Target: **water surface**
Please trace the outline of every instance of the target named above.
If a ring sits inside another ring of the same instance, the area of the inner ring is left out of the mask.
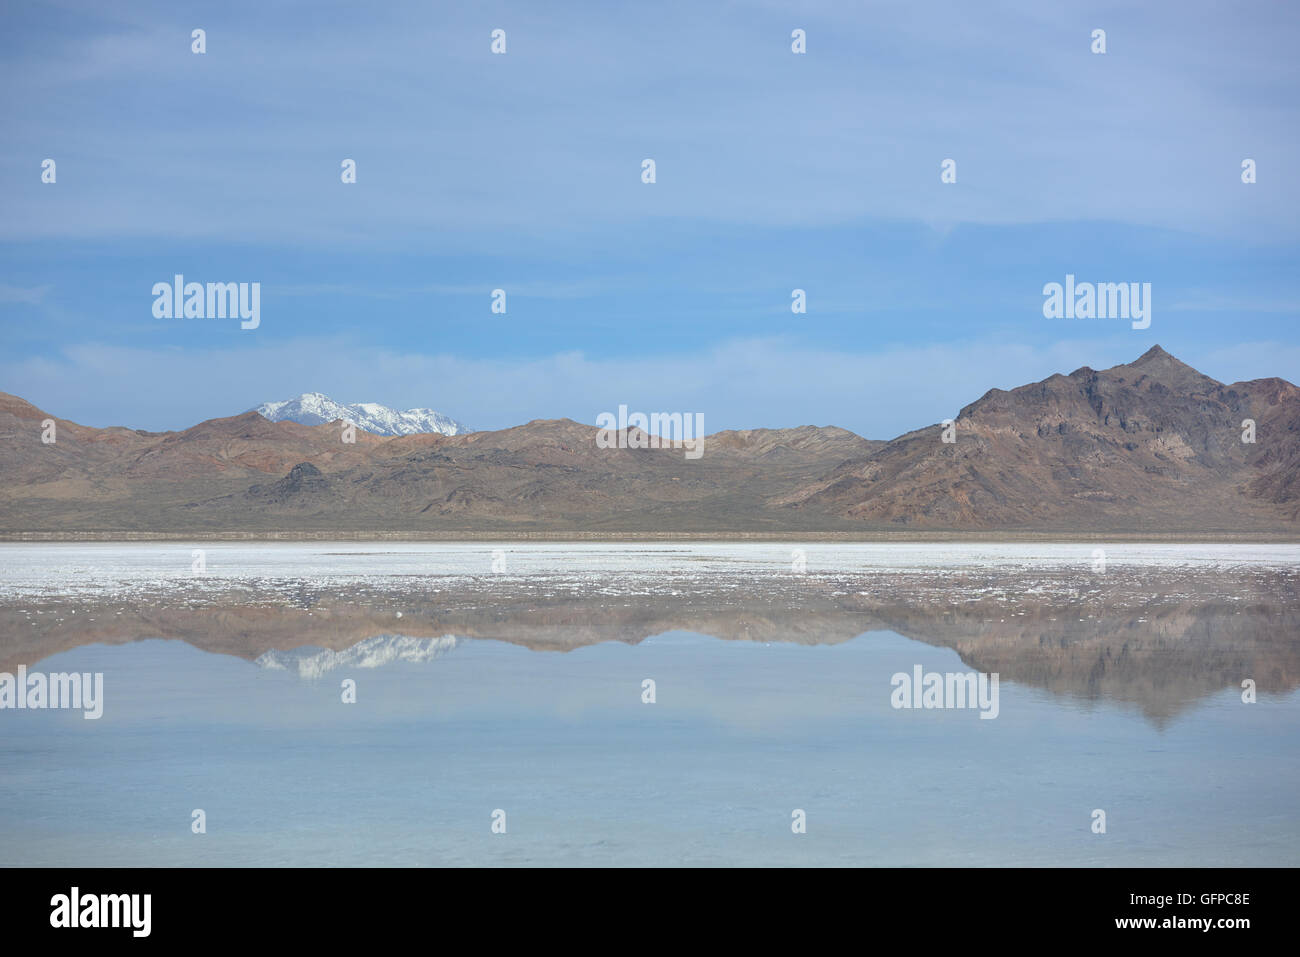
[[[1294,865],[1299,863],[1300,649],[1295,588],[1300,549],[1290,546],[867,545],[607,545],[195,545],[0,545],[0,671],[103,672],[104,717],[88,722],[77,711],[0,710],[0,864],[803,865]],[[984,721],[973,709],[900,710],[891,706],[892,675],[923,671],[1000,673],[998,718]],[[207,834],[191,833],[193,809],[206,812]],[[1106,811],[1106,834],[1092,833],[1093,810]],[[1257,684],[1257,702],[1242,703],[1242,680]],[[791,833],[794,810],[806,813],[807,833]],[[341,701],[345,679],[356,682],[356,703]],[[642,703],[644,679],[655,681],[656,702]],[[496,810],[505,811],[506,834],[491,832]]]

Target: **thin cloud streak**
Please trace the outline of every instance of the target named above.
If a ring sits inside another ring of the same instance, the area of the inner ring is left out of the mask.
[[[780,338],[733,340],[696,353],[592,357],[576,351],[522,359],[465,358],[449,355],[404,353],[343,340],[310,340],[217,350],[150,349],[84,344],[67,348],[58,357],[37,357],[0,363],[0,386],[59,416],[95,426],[121,425],[152,430],[185,428],[207,418],[239,414],[265,402],[317,390],[343,402],[374,401],[394,408],[431,407],[480,429],[504,428],[535,419],[566,417],[588,423],[621,404],[645,411],[703,412],[707,430],[835,424],[873,438],[888,438],[950,417],[992,388],[1008,389],[1086,365],[1099,369],[1133,360],[1154,343],[1149,338],[1121,336],[1107,339],[1063,341],[1045,347],[983,340],[927,346],[894,345],[863,353],[838,352],[798,346]],[[1221,381],[1275,376],[1300,380],[1300,346],[1262,341],[1179,357]]]

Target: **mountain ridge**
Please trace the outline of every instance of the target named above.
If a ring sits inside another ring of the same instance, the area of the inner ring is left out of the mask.
[[[520,535],[570,533],[578,535],[876,535],[899,531],[1045,533],[1256,534],[1295,535],[1300,528],[1300,388],[1278,377],[1223,384],[1154,347],[1132,362],[1099,371],[1086,366],[1008,390],[992,389],[959,411],[949,430],[940,422],[882,442],[834,426],[732,430],[706,435],[702,457],[688,461],[680,448],[601,448],[598,428],[565,419],[540,419],[497,431],[377,436],[358,428],[353,444],[342,441],[336,424],[273,422],[254,411],[165,433],[93,428],[57,419],[16,397],[0,393],[0,535],[238,533],[254,535]],[[41,443],[39,423],[49,417],[59,425],[56,444]],[[1254,422],[1254,442],[1247,441],[1246,419]]]
[[[1136,500],[1144,482],[1152,491],[1141,504],[1146,512],[1205,504],[1204,517],[1233,511],[1232,493],[1245,481],[1247,498],[1285,506],[1297,488],[1293,475],[1269,467],[1268,456],[1280,453],[1283,461],[1296,461],[1298,389],[1283,380],[1263,380],[1225,385],[1182,363],[1157,345],[1133,362],[1098,371],[1086,366],[1008,390],[992,390],[957,413],[952,443],[933,442],[938,426],[907,433],[862,460],[843,463],[818,481],[771,502],[778,507],[817,507],[858,520],[937,526],[1013,528],[1051,520],[1075,526],[1100,513],[1119,521],[1125,497]],[[1243,442],[1244,420],[1257,416],[1255,443]],[[1283,441],[1259,445],[1261,432]],[[1282,508],[1286,521],[1295,521],[1296,508]],[[1250,465],[1260,465],[1262,474],[1250,474]]]
[[[291,399],[263,403],[253,410],[271,422],[290,421],[306,425],[330,424],[342,420],[372,434],[388,436],[415,434],[459,435],[473,431],[462,423],[442,413],[426,408],[395,410],[377,403],[339,403],[320,392],[308,392]]]

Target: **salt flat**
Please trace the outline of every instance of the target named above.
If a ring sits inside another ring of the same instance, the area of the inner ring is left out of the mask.
[[[501,582],[533,577],[580,582],[672,579],[682,587],[756,584],[757,576],[788,574],[802,555],[804,568],[810,574],[907,573],[986,569],[1026,572],[1092,570],[1103,551],[1105,568],[1138,570],[1144,568],[1206,572],[1251,566],[1300,570],[1300,544],[1221,544],[849,543],[794,545],[787,543],[445,543],[441,544],[271,543],[256,544],[196,543],[0,544],[0,601],[30,594],[125,595],[169,586],[216,587],[239,581],[282,580],[305,581],[327,588],[330,582],[409,583],[409,579],[475,580],[496,576]],[[195,550],[203,552],[203,572],[194,572]]]

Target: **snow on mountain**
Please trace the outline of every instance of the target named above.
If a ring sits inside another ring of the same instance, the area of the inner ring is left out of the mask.
[[[266,669],[296,671],[302,678],[319,678],[330,671],[340,668],[380,668],[398,661],[418,663],[432,661],[449,653],[457,647],[458,639],[451,635],[438,638],[418,638],[400,635],[377,635],[363,640],[357,644],[341,651],[320,650],[303,648],[287,651],[268,651],[255,660],[255,664]]]
[[[291,421],[308,425],[324,424],[340,419],[350,422],[364,431],[379,435],[404,435],[420,433],[439,433],[445,435],[456,435],[474,431],[462,423],[434,410],[421,408],[399,411],[374,403],[341,404],[322,393],[305,393],[294,399],[264,403],[255,410],[270,421]]]

